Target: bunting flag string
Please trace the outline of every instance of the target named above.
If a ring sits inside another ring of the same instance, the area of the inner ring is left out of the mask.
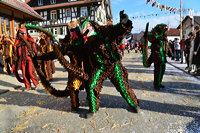
[[[154,0],[146,0],[146,4],[148,4],[148,3],[152,4],[152,7],[156,7],[161,9],[161,11],[165,10],[169,10],[171,12],[177,13],[181,11],[181,9],[179,8],[175,8],[168,6],[162,4]],[[187,12],[191,10],[191,8],[187,8],[189,9],[182,9],[183,12]]]
[[[158,16],[168,14],[170,14],[166,12],[164,13],[157,14],[153,14],[145,15],[137,16],[129,17],[135,19],[141,18],[144,18],[154,16]]]
[[[155,17],[163,15],[171,14],[172,12],[164,12],[162,13],[161,13],[157,14],[159,13],[153,14],[142,15],[136,16],[129,16],[129,18],[133,19],[137,19],[141,18],[141,19],[154,16]],[[192,9],[190,9],[189,14],[192,14],[193,14],[194,10]],[[112,19],[119,20],[119,18],[118,18],[114,18]],[[172,13],[176,14],[176,12],[174,12]],[[200,10],[198,11],[195,12],[200,12]],[[190,13],[190,12],[191,12],[192,13]]]
[[[153,14],[144,15],[136,16],[130,16],[131,19],[136,19],[149,17],[153,16],[157,16],[169,14],[168,12],[164,12],[166,13]],[[119,18],[115,18],[113,19],[119,20]]]

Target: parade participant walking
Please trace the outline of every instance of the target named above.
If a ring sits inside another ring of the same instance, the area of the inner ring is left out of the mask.
[[[67,55],[69,56],[70,60],[71,63],[76,67],[84,68],[83,67],[83,57],[81,54],[82,47],[84,43],[84,39],[83,36],[81,33],[80,28],[77,22],[72,20],[67,28],[67,35],[64,42],[66,46],[69,51]],[[73,73],[74,72],[69,72],[68,75],[68,84],[67,82],[68,87],[66,87],[67,90],[68,88],[70,92],[71,104],[71,109],[74,111],[76,111],[80,105],[79,96],[79,90],[83,89],[83,84],[80,78],[76,77]],[[87,36],[85,39],[86,40],[87,40]],[[91,27],[89,25],[89,24],[87,26]],[[91,32],[90,30],[89,33]]]
[[[163,24],[159,24],[155,26],[149,34],[148,32],[148,28],[146,29],[145,40],[143,55],[143,65],[146,67],[150,67],[153,62],[154,64],[154,89],[156,90],[160,90],[160,88],[164,88],[165,87],[161,84],[162,82],[163,76],[165,72],[166,66],[166,54],[168,47],[169,49],[167,42],[168,42],[167,37],[168,36],[164,33],[168,30],[167,25]],[[147,42],[150,41],[152,43],[151,48],[151,54],[149,58],[148,57],[148,51],[147,46],[148,46]],[[148,41],[146,41],[147,39]]]
[[[85,54],[89,54],[85,57],[84,67],[85,71],[89,74],[90,78],[86,83],[86,90],[88,95],[89,105],[89,112],[86,116],[87,118],[91,117],[95,113],[96,113],[99,108],[100,104],[100,94],[103,82],[105,80],[109,77],[110,80],[118,91],[119,91],[122,96],[127,102],[131,108],[133,112],[138,112],[139,110],[138,104],[139,104],[136,96],[134,93],[133,88],[132,90],[129,86],[128,79],[128,73],[126,69],[122,64],[121,58],[122,58],[119,52],[119,49],[115,42],[118,37],[120,37],[120,38],[132,30],[132,23],[133,22],[128,19],[128,15],[124,14],[124,11],[120,11],[120,23],[116,25],[102,26],[95,25],[97,30],[95,31],[96,33],[92,36],[88,37],[88,40],[85,45],[86,51],[89,51]]]
[[[7,74],[11,74],[11,70],[10,69],[12,66],[13,48],[13,44],[14,44],[12,40],[9,36],[8,34],[5,34],[2,39],[1,41],[0,48],[1,49],[2,49],[3,62],[5,70],[6,70]]]
[[[193,63],[196,65],[197,71],[196,70],[197,74],[200,74],[200,29],[197,25],[195,28],[196,37],[195,35],[194,48],[194,52],[193,55],[194,53],[193,59]]]
[[[23,80],[22,81],[24,82],[25,86],[26,89],[29,90],[31,89],[31,81],[30,81],[31,79],[36,89],[38,84],[38,83],[37,79],[33,65],[32,60],[30,56],[35,53],[37,52],[35,42],[28,34],[28,32],[26,28],[25,27],[25,23],[21,23],[17,33],[17,37],[16,41],[14,45],[16,53],[15,57],[17,57],[14,59],[15,63],[14,70],[13,70],[17,75],[17,71],[20,67],[22,71]],[[24,41],[21,36],[31,44],[31,47],[30,50]]]
[[[51,80],[53,79],[53,75],[55,72],[55,67],[54,60],[42,60],[41,63],[41,68],[44,73],[44,76],[45,74],[47,80]],[[43,54],[48,54],[48,53],[53,51],[53,47],[50,43],[50,37],[46,36],[44,33],[41,33],[39,43],[39,49],[42,55]]]
[[[0,49],[0,73],[3,73],[3,69],[4,65],[3,60],[2,49]],[[0,40],[0,47],[2,43]],[[1,40],[1,36],[0,34],[0,38]]]

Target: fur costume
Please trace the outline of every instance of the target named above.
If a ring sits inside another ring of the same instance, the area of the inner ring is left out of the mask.
[[[150,67],[153,62],[154,64],[154,89],[156,90],[160,90],[160,88],[165,87],[161,84],[162,82],[163,76],[165,72],[166,66],[166,54],[169,47],[167,43],[167,37],[165,33],[168,30],[167,25],[163,24],[159,24],[155,26],[149,34],[148,32],[148,28],[147,28],[144,36],[145,40],[145,44],[143,52],[143,65],[146,67]],[[148,40],[152,43],[151,48],[151,54],[149,58],[148,57]],[[147,26],[148,27],[148,23]]]
[[[77,50],[82,48],[77,47],[73,47],[76,46],[71,42],[77,42],[78,45],[78,40],[74,41],[71,40],[71,34],[68,28],[68,33],[65,39],[66,39],[64,44],[60,45],[58,45],[58,44],[51,32],[48,31],[40,27],[32,25],[26,25],[27,28],[31,29],[35,29],[45,33],[48,37],[49,36],[54,43],[53,46],[53,52],[49,52],[49,53],[36,56],[33,58],[33,62],[36,69],[38,75],[44,88],[52,95],[56,96],[57,97],[66,97],[71,96],[72,103],[72,107],[76,107],[75,108],[79,106],[78,94],[79,88],[82,84],[82,81],[88,79],[88,76],[83,70],[80,66],[81,62],[81,57],[79,52],[77,52]],[[54,59],[58,59],[59,63],[67,70],[69,74],[68,77],[68,82],[67,86],[64,90],[60,89],[55,89],[48,80],[47,81],[45,75],[41,70],[37,60],[52,60]],[[70,58],[71,63],[64,58],[64,55],[68,55]],[[27,42],[26,41],[27,45],[31,45]]]
[[[63,54],[67,54],[69,56],[71,64],[75,67],[82,68],[83,68],[83,55],[81,55],[81,50],[83,46],[84,42],[83,41],[83,36],[81,33],[80,29],[76,23],[72,22],[71,23],[71,28],[67,27],[67,34],[64,40],[63,46],[64,44],[65,51],[62,51]],[[83,80],[78,77],[75,74],[74,76],[74,72],[69,72],[68,75],[68,81],[66,89],[70,91],[71,105],[72,109],[76,110],[80,105],[79,99],[78,94],[79,96],[79,90],[82,89],[83,89]]]
[[[132,23],[127,17],[127,15],[122,12],[120,12],[120,17],[121,19],[119,24],[115,25],[100,26],[98,25],[93,24],[94,26],[95,31],[92,35],[87,38],[87,41],[85,45],[86,46],[87,56],[88,58],[84,60],[84,65],[85,70],[89,75],[89,79],[86,83],[86,89],[88,96],[90,111],[89,115],[93,115],[99,108],[100,102],[100,92],[102,87],[103,81],[109,78],[116,88],[120,93],[122,96],[132,108],[134,112],[138,112],[138,101],[136,97],[136,96],[131,88],[129,88],[128,79],[128,73],[125,67],[122,65],[120,52],[119,47],[116,42],[122,36],[127,33],[131,31],[132,27]]]
[[[2,49],[3,60],[5,69],[8,74],[11,74],[11,70],[10,69],[12,66],[13,48],[13,44],[14,44],[11,38],[6,34],[7,35],[4,35],[1,41],[0,48],[1,49]]]
[[[34,52],[36,52],[36,50],[35,41],[28,35],[27,30],[26,28],[19,28],[17,33],[17,37],[16,41],[14,45],[15,49],[15,54],[14,65],[15,65],[13,69],[17,79],[25,84],[25,88],[27,89],[31,89],[31,79],[35,87],[36,85],[37,87],[38,83],[37,78],[35,72],[34,65],[33,67],[31,56],[33,56]],[[22,78],[21,80],[18,74],[18,71],[19,67],[22,71],[23,80]],[[27,48],[26,42],[30,42],[28,43],[32,44],[28,47]],[[22,38],[23,36],[24,40]]]
[[[41,68],[44,73],[45,76],[47,80],[52,80],[53,78],[53,73],[55,73],[55,65],[53,60],[42,60],[41,63]],[[45,54],[53,51],[53,47],[50,43],[50,37],[46,36],[43,32],[43,35],[42,33],[40,37],[42,38],[39,41],[39,51],[43,54]]]
[[[122,12],[120,14],[120,23],[116,25],[100,26],[93,21],[87,20],[82,23],[82,34],[75,32],[76,35],[72,33],[70,36],[66,37],[67,43],[62,46],[60,50],[58,45],[54,42],[54,52],[37,57],[33,59],[35,67],[43,85],[48,92],[55,96],[61,97],[65,96],[69,96],[72,90],[79,90],[80,86],[84,82],[87,93],[87,97],[89,101],[90,110],[89,114],[93,114],[98,110],[100,101],[100,90],[102,87],[102,82],[108,77],[122,96],[132,108],[134,112],[138,112],[138,101],[133,91],[128,84],[128,74],[125,68],[121,62],[121,57],[117,43],[121,39],[123,35],[131,31],[132,27],[132,22],[129,20],[127,15]],[[51,84],[45,79],[43,74],[40,69],[37,65],[36,59],[52,59],[57,57],[59,61],[65,68],[69,73],[69,77],[68,85],[64,91],[57,90],[51,86]],[[67,54],[70,58],[71,53],[71,64],[62,56]],[[78,107],[79,105],[78,97],[76,100],[77,105],[72,105],[72,107]],[[77,40],[76,39],[71,41],[70,37],[74,38],[77,34],[79,34]],[[83,71],[81,61],[84,65],[84,71]],[[91,27],[92,26],[94,31],[90,31]],[[32,26],[28,26],[29,28],[34,27]],[[74,93],[77,97],[79,95]],[[34,28],[39,28],[38,26]],[[77,28],[75,31],[78,31]],[[70,31],[73,32],[73,30]]]

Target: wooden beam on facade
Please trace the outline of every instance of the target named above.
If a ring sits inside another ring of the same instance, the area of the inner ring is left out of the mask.
[[[4,33],[1,34],[4,34],[6,33],[6,27],[7,29],[6,23],[6,19],[5,18],[3,23],[5,24],[3,25]]]
[[[0,40],[2,36],[2,26],[1,28],[2,24],[1,26],[2,21],[2,17],[0,17]]]
[[[14,22],[14,20],[13,17],[10,21],[10,35],[13,37],[15,37]]]

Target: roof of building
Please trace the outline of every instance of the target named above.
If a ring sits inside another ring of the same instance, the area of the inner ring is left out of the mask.
[[[198,24],[200,25],[200,16],[194,16],[194,21]]]
[[[51,5],[40,6],[36,7],[31,7],[35,10],[39,10],[52,8],[63,7],[69,6],[70,7],[71,6],[80,5],[92,3],[102,2],[102,0],[85,0],[83,1],[76,1],[70,2],[62,3]]]
[[[200,16],[194,16],[194,22],[195,22],[200,25]],[[183,25],[187,19],[193,20],[192,19],[190,16],[186,16],[182,22]],[[176,28],[179,29],[180,29],[180,25]]]
[[[38,20],[44,20],[44,18],[42,17],[28,5],[26,3],[19,0],[0,0],[0,4],[2,4],[15,9],[21,12],[29,15]]]
[[[180,34],[180,30],[175,28],[171,28],[166,32],[167,36],[179,36]]]

